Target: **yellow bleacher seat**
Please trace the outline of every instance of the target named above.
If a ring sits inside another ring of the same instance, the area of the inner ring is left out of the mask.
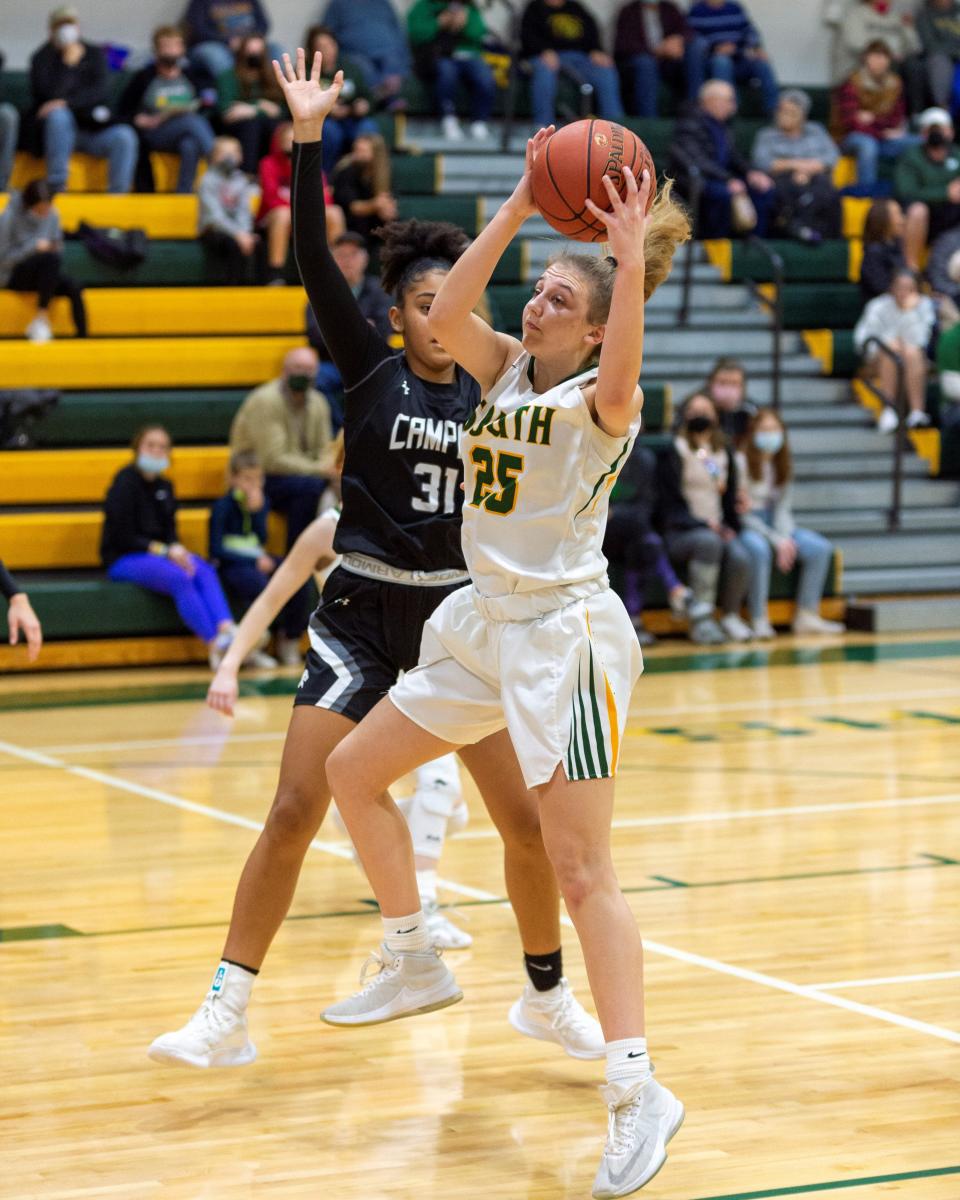
[[[5,564],[13,570],[46,570],[95,568],[100,566],[99,545],[103,519],[102,512],[76,512],[50,511],[0,515],[0,539]],[[195,553],[206,556],[208,548],[209,508],[181,509],[177,517],[178,535],[182,543]]]
[[[833,184],[838,189],[855,185],[857,181],[857,174],[856,159],[851,156],[843,156],[838,160],[833,173]]]
[[[863,233],[867,214],[873,202],[871,198],[850,197],[843,197],[843,238],[861,238]]]
[[[55,201],[65,232],[74,232],[81,220],[100,226],[124,228],[141,228],[153,239],[191,240],[197,237],[198,201],[195,195],[133,193],[129,195],[79,192],[59,194]],[[7,196],[0,192],[0,212],[6,206]],[[259,201],[254,199],[251,206],[255,209]]]
[[[76,153],[71,156],[69,165],[66,192],[71,193],[106,192],[108,183],[108,165],[105,159],[95,158],[87,154]],[[156,192],[174,193],[180,157],[174,154],[155,152],[150,154]],[[33,180],[46,177],[45,160],[21,151],[16,154],[11,179],[11,187],[20,189]],[[196,179],[200,179],[207,165],[201,162],[198,168]]]

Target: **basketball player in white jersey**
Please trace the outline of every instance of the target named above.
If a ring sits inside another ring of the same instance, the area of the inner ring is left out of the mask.
[[[609,1132],[592,1194],[598,1198],[627,1195],[645,1184],[666,1160],[665,1146],[683,1121],[683,1105],[652,1077],[644,1026],[641,938],[614,873],[610,850],[613,784],[631,693],[643,666],[627,611],[608,585],[601,547],[610,491],[640,426],[644,302],[667,276],[675,248],[690,235],[687,218],[664,190],[646,215],[651,179],[628,176],[625,202],[606,179],[612,212],[587,207],[606,228],[612,259],[562,254],[546,269],[524,311],[522,343],[490,329],[470,315],[505,250],[534,211],[530,170],[550,131],[544,130],[528,143],[526,171],[513,195],[443,280],[428,318],[433,335],[480,384],[482,400],[462,435],[464,469],[463,548],[472,584],[446,597],[425,625],[419,662],[334,752],[327,765],[330,784],[381,907],[385,937],[380,972],[357,994],[325,1011],[325,1020],[358,1026],[444,1006],[462,998],[454,978],[432,947],[417,895],[410,842],[396,837],[397,817],[384,793],[387,783],[424,760],[507,728],[527,784],[538,796],[544,841],[578,934],[606,1043]]]

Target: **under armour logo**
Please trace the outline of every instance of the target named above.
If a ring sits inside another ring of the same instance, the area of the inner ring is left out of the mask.
[[[404,395],[407,396],[410,394],[410,387],[408,382],[404,379],[401,383],[401,388]]]

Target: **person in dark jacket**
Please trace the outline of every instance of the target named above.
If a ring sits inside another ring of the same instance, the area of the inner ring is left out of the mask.
[[[700,238],[726,238],[734,231],[734,204],[739,214],[747,207],[747,216],[738,216],[736,232],[754,232],[762,238],[766,233],[776,196],[773,180],[765,172],[753,169],[734,141],[729,127],[737,106],[734,88],[724,81],[712,80],[704,84],[700,91],[698,104],[692,107],[678,120],[672,144],[668,172],[676,178],[679,193],[690,199],[694,190],[694,176],[698,174],[702,185],[697,234]],[[751,203],[755,216],[748,212]]]
[[[14,105],[3,100],[0,104],[0,192],[6,192],[12,172],[19,134],[20,124],[20,113]],[[0,75],[2,75],[5,57],[0,50]],[[0,81],[0,94],[4,91]]]
[[[917,15],[916,28],[923,50],[923,58],[928,92],[932,103],[936,106],[946,108],[957,107],[957,67],[960,62],[960,0],[924,0]]]
[[[889,198],[875,199],[868,210],[863,233],[863,254],[859,281],[861,293],[864,303],[888,291],[894,275],[905,267],[903,240],[905,221],[903,210],[897,201]]]
[[[136,127],[147,150],[166,151],[178,154],[180,159],[176,191],[182,194],[191,194],[200,160],[208,157],[213,147],[214,133],[209,118],[215,113],[217,96],[214,81],[203,67],[185,63],[185,45],[182,33],[174,26],[161,26],[153,32],[154,61],[134,74],[120,98],[119,113]]]
[[[339,162],[331,180],[334,200],[343,213],[348,230],[369,239],[377,228],[397,218],[397,202],[391,190],[390,155],[380,134],[364,134],[356,136],[352,152]]]
[[[531,94],[532,117],[535,125],[542,127],[552,124],[555,118],[555,100],[561,66],[569,68],[593,87],[596,111],[603,118],[619,121],[624,117],[617,74],[612,59],[602,50],[597,20],[578,0],[530,0],[523,13],[521,25],[521,55],[530,62],[532,71]]]
[[[960,226],[942,233],[931,246],[926,274],[935,298],[947,298],[956,305],[960,304]],[[941,310],[941,324],[943,315]]]
[[[127,193],[131,190],[137,155],[137,136],[129,125],[115,122],[109,105],[110,97],[107,61],[103,49],[81,39],[78,11],[67,4],[52,11],[49,20],[49,40],[35,52],[30,61],[30,83],[33,102],[32,122],[36,149],[41,148],[46,161],[47,180],[56,192],[66,187],[70,156],[75,149],[109,162],[108,192]]]
[[[235,625],[214,567],[178,542],[176,524],[176,502],[172,483],[165,475],[170,465],[171,438],[163,426],[153,425],[142,428],[133,440],[134,461],[116,473],[106,496],[100,552],[109,580],[132,583],[172,598],[185,625],[207,645],[211,666],[215,668],[231,642]]]
[[[313,25],[306,31],[304,42],[307,62],[312,64],[317,50],[321,54],[323,86],[329,86],[339,69],[343,71],[344,82],[336,105],[324,123],[323,150],[324,170],[329,177],[340,158],[351,150],[355,138],[362,134],[378,134],[379,128],[372,116],[372,95],[362,68],[356,61],[340,53],[339,44],[332,30],[326,25]]]
[[[235,55],[243,38],[252,35],[265,36],[271,24],[261,0],[190,0],[180,23],[187,30],[191,61],[204,68],[214,79],[232,67]]]
[[[641,117],[657,117],[660,84],[664,83],[687,100],[694,100],[706,77],[707,42],[689,29],[684,14],[672,0],[631,0],[618,13],[614,43],[616,59],[622,71],[632,82],[634,112]]]

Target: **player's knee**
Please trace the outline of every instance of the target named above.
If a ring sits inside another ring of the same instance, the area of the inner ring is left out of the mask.
[[[343,743],[339,743],[327,757],[326,766],[327,783],[331,794],[337,801],[338,805],[342,810],[349,802],[350,783],[351,775],[355,773],[355,769],[351,764],[351,750]]]
[[[538,857],[544,855],[545,851],[538,808],[534,802],[519,802],[511,807],[509,825],[501,823],[501,830],[507,853]]]
[[[550,847],[550,859],[564,900],[569,910],[576,910],[592,895],[603,887],[605,881],[612,871],[609,855],[594,853],[581,845],[564,843]]]
[[[297,783],[280,783],[266,822],[265,831],[270,840],[281,845],[300,845],[311,840],[318,830],[323,814],[326,798],[321,788]]]

